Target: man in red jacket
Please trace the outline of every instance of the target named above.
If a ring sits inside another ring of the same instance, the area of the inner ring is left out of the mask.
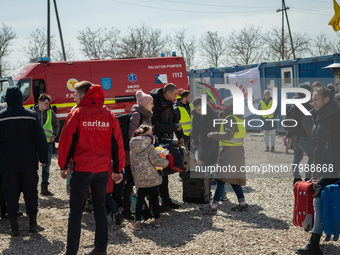
[[[75,163],[74,171],[70,183],[71,189],[69,202],[70,206],[67,243],[67,250],[65,254],[70,255],[77,254],[79,246],[81,227],[81,219],[87,192],[91,184],[91,190],[96,229],[95,234],[95,248],[91,251],[84,253],[94,255],[107,255],[106,251],[108,239],[108,231],[105,200],[108,178],[113,178],[117,184],[122,180],[122,171],[125,159],[123,141],[120,126],[115,114],[103,107],[104,103],[104,95],[102,87],[83,80],[75,85],[75,101],[78,103],[76,109],[69,113],[65,122],[60,138],[58,163],[61,169],[60,173],[62,178],[66,180],[69,170],[67,166],[71,158]],[[111,163],[111,158],[113,161],[113,168],[114,172],[111,177],[108,173]]]

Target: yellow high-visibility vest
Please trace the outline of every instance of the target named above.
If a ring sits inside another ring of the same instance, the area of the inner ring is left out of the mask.
[[[47,112],[47,118],[45,124],[44,123],[43,127],[46,137],[46,139],[49,144],[50,141],[52,136],[53,136],[52,119],[52,114],[51,109],[48,109]]]
[[[267,110],[271,109],[273,101],[272,98],[268,104],[267,106],[263,100],[260,101],[260,102],[262,110]],[[262,115],[263,118],[272,118],[274,117],[274,113],[273,113],[269,115]]]
[[[189,136],[190,134],[191,126],[191,122],[192,120],[189,113],[188,112],[185,108],[186,107],[178,106],[178,108],[180,111],[181,117],[179,121],[179,122],[182,126],[182,129],[185,136]]]
[[[228,115],[224,120],[231,116],[234,117],[237,123],[238,127],[238,132],[236,132],[234,133],[234,137],[230,140],[220,140],[219,145],[220,146],[242,146],[243,144],[243,138],[246,132],[246,129],[243,124],[243,119],[241,119],[233,115]],[[220,128],[220,132],[225,132],[224,128],[224,124],[222,124]]]

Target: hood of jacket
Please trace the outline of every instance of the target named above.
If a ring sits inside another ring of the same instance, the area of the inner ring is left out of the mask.
[[[135,104],[136,105],[133,105],[131,109],[131,113],[138,112],[142,115],[146,116],[147,118],[151,119],[153,115],[153,112],[150,112],[143,107],[143,106]]]
[[[79,106],[81,106],[89,104],[98,104],[101,106],[105,105],[104,104],[104,94],[102,86],[98,85],[92,85],[87,92],[81,100]]]
[[[18,87],[14,86],[15,87],[10,87],[7,89],[6,100],[8,106],[13,106],[18,105],[22,106],[22,93]]]
[[[333,98],[330,102],[324,105],[318,110],[316,112],[315,108],[310,111],[312,114],[315,121],[318,117],[318,121],[322,121],[326,119],[336,112],[340,111],[340,106],[338,102]]]
[[[174,102],[168,100],[164,97],[163,92],[163,88],[157,88],[159,89],[155,89],[150,92],[150,95],[155,99],[159,99],[161,101],[161,105],[163,106],[167,106],[168,105],[172,107],[173,107],[174,103]]]
[[[309,111],[311,111],[314,107],[309,103],[312,101],[308,101],[308,102],[301,104]],[[292,100],[293,99],[300,99],[305,98],[304,94],[300,95],[302,93],[297,93],[297,95],[293,96]]]
[[[148,147],[151,143],[152,142],[150,137],[148,136],[139,136],[132,138],[130,142],[130,153],[140,153]]]
[[[219,118],[222,119],[226,118],[228,115],[232,115],[237,117],[238,118],[243,119],[244,117],[244,115],[234,115],[233,112],[233,107],[231,106],[232,107],[228,107],[225,111],[221,111],[219,114]]]

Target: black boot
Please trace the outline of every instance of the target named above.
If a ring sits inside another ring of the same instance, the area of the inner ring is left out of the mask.
[[[115,215],[116,225],[121,225],[124,221],[124,220],[123,216],[119,213],[120,214]]]
[[[10,219],[10,232],[11,236],[18,236],[19,234],[17,219],[18,218],[12,218],[14,219]]]
[[[29,231],[32,233],[36,233],[38,232],[37,227],[37,214],[30,214],[29,217]]]
[[[323,254],[321,249],[320,248],[319,244],[321,236],[322,235],[319,235],[314,233],[313,232],[309,242],[303,247],[295,251],[296,254],[315,255],[321,255]]]
[[[46,196],[52,196],[55,195],[48,190],[48,185],[44,184],[42,184],[41,187],[41,195]]]

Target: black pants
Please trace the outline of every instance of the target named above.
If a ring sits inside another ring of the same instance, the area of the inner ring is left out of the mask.
[[[94,245],[97,250],[102,251],[106,251],[108,238],[107,212],[105,203],[107,183],[108,181],[108,171],[97,173],[73,171],[70,183],[71,189],[69,205],[70,205],[70,209],[68,223],[67,252],[67,254],[76,255],[78,250],[81,232],[81,221],[82,215],[85,205],[86,196],[89,189],[89,185],[91,185],[91,193],[94,212],[95,224],[95,241]]]
[[[160,217],[159,205],[158,200],[158,187],[156,186],[157,187],[145,188],[139,188],[138,191],[138,195],[136,209],[136,220],[139,221],[141,220],[142,212],[142,207],[145,200],[146,195],[149,195],[150,207],[151,207],[153,211],[153,215],[155,219],[159,219]]]
[[[2,177],[0,173],[0,206],[1,218],[4,218],[6,213],[7,213],[6,202],[6,201],[2,185]]]
[[[37,188],[38,180],[38,174],[36,169],[32,171],[22,171],[7,173],[2,173],[2,183],[7,205],[8,219],[12,219],[17,217],[17,212],[19,209],[19,205],[18,203],[21,191],[23,191],[26,208],[26,212],[28,215],[32,214],[36,214],[38,211],[38,192]]]
[[[162,204],[166,203],[170,201],[170,198],[168,184],[169,180],[168,182],[168,176],[163,176],[163,180],[161,184],[158,186],[160,194],[160,196],[162,200]]]
[[[123,208],[125,212],[130,212],[131,200],[131,194],[133,189],[134,183],[134,181],[131,170],[131,166],[129,165],[124,168],[125,172],[125,178],[126,182],[123,191]]]

